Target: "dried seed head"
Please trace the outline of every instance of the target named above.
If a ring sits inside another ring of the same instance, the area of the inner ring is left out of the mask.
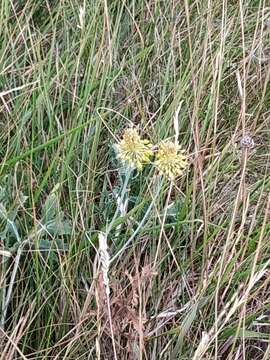
[[[269,18],[265,20],[265,23],[266,27],[270,28],[270,18]]]
[[[246,136],[243,136],[240,142],[241,147],[242,149],[246,149],[250,150],[250,149],[254,148],[255,144],[253,138],[248,135],[244,135]]]

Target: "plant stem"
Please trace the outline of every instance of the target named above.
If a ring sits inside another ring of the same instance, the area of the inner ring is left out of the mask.
[[[133,240],[139,232],[142,227],[145,223],[152,209],[154,204],[160,193],[163,183],[163,181],[161,181],[160,185],[153,199],[141,221],[136,229],[131,236],[119,251],[110,259],[110,263],[114,262],[122,253],[129,245]]]

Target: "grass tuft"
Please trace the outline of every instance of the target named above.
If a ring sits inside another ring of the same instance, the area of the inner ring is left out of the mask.
[[[0,359],[188,359],[270,359],[269,335],[270,177],[270,90],[269,5],[263,0],[220,1],[106,0],[17,1],[1,0],[0,5],[0,331]],[[161,141],[179,142],[187,157],[188,167],[177,180],[163,178],[148,160],[142,171],[133,170],[129,173],[117,159],[113,147],[131,125],[135,125],[143,139],[149,139],[155,154]],[[252,147],[243,146],[243,140],[251,137]]]

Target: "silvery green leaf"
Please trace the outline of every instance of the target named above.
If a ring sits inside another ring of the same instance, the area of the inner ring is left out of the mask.
[[[47,231],[53,236],[70,235],[72,231],[72,227],[68,221],[63,219],[61,220],[56,218],[56,219],[53,220],[47,223],[46,226]]]
[[[59,202],[58,189],[59,191],[60,184],[56,184],[56,185],[48,196],[43,207],[42,212],[42,222],[45,224],[55,218],[58,212],[60,207]]]
[[[39,250],[55,250],[67,251],[68,249],[68,244],[60,242],[62,241],[58,239],[52,241],[47,239],[41,239],[39,242]]]

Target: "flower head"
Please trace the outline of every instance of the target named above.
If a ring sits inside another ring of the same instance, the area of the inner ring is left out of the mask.
[[[137,168],[138,170],[142,170],[143,165],[150,162],[150,157],[153,155],[152,146],[148,140],[141,139],[136,128],[129,128],[124,132],[123,139],[116,146],[118,153],[117,157],[121,160],[127,163],[129,166]]]
[[[254,148],[255,144],[255,143],[252,137],[248,136],[250,135],[246,135],[244,136],[243,136],[240,142],[240,144],[243,149],[247,149],[250,150]]]
[[[162,141],[157,152],[155,164],[158,169],[160,173],[166,176],[172,180],[176,177],[182,174],[187,165],[187,161],[186,157],[183,153],[180,146],[169,141],[163,142]]]

